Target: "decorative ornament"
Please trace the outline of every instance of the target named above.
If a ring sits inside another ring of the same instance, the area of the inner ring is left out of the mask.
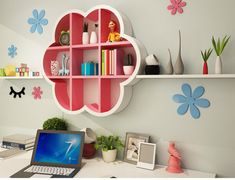
[[[44,19],[45,15],[45,10],[41,10],[40,13],[38,10],[34,9],[32,13],[33,15],[33,19],[32,17],[28,19],[28,24],[31,25],[30,31],[31,33],[35,33],[36,31],[40,34],[44,33],[43,32],[43,26],[46,26],[48,23],[48,21],[45,17]]]
[[[167,9],[170,10],[172,15],[176,15],[177,12],[181,14],[183,13],[183,7],[187,6],[186,5],[186,1],[185,3],[183,0],[170,0],[171,4],[171,5],[168,6]]]
[[[198,119],[200,116],[200,111],[198,107],[204,108],[208,108],[210,105],[210,104],[209,100],[201,98],[204,94],[205,90],[204,87],[200,86],[199,86],[192,92],[191,86],[188,84],[184,84],[183,83],[182,88],[183,95],[179,94],[174,95],[173,98],[174,101],[181,104],[177,110],[178,114],[181,115],[185,115],[190,108],[190,111],[191,115],[194,119]]]
[[[62,46],[69,46],[70,44],[70,32],[68,31],[62,31],[60,37],[59,41]]]
[[[167,166],[166,171],[170,172],[171,173],[183,173],[183,171],[181,167],[181,156],[180,154],[175,147],[175,143],[171,142],[169,144],[168,152],[170,155],[168,162],[168,168]]]
[[[122,37],[121,39],[120,35],[116,30],[116,22],[113,20],[112,19],[109,23],[109,26],[108,26],[110,30],[110,32],[108,38],[108,42],[117,42],[122,40]]]
[[[70,71],[71,70],[67,69],[67,65],[69,60],[69,57],[65,54],[63,54],[62,59],[62,67],[59,71],[59,76],[69,76]]]
[[[11,56],[9,57],[14,58],[17,54],[17,47],[15,45],[11,45],[8,49],[8,56]]]
[[[172,62],[172,58],[170,49],[168,49],[169,55],[169,61],[166,68],[166,74],[172,75],[174,72]]]
[[[11,85],[10,90],[11,90],[9,94],[10,95],[14,94],[13,95],[13,97],[16,98],[18,96],[20,99],[22,95],[25,95],[25,87],[23,87],[21,91],[17,92],[14,90],[12,86]]]
[[[41,94],[42,96],[43,92],[40,87],[34,87],[32,92],[32,96],[33,95],[35,100],[40,99],[41,99]]]

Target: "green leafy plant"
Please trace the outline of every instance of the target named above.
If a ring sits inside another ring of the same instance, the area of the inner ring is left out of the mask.
[[[207,62],[209,58],[213,51],[214,50],[210,48],[210,49],[203,51],[205,52],[201,51],[201,53],[202,57],[205,63],[206,62]]]
[[[118,136],[101,136],[97,138],[97,143],[96,141],[95,147],[97,150],[100,149],[104,151],[113,150],[117,149],[118,150],[119,150],[124,147],[123,143],[122,142]]]
[[[88,23],[85,22],[83,28],[83,32],[88,32]]]
[[[65,120],[55,117],[53,118],[51,118],[47,120],[43,123],[43,129],[46,130],[67,130],[68,126]]]
[[[221,55],[223,52],[230,39],[230,35],[229,37],[227,36],[225,36],[221,42],[220,38],[218,38],[217,43],[214,37],[213,35],[212,39],[212,43],[215,51],[217,55],[217,56],[221,56]]]

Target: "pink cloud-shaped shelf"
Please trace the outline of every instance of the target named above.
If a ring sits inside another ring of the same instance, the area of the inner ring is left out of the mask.
[[[74,10],[61,17],[57,25],[52,45],[46,50],[43,61],[44,77],[45,75],[47,81],[52,85],[54,97],[59,107],[65,112],[71,114],[77,114],[86,111],[96,116],[107,116],[120,111],[127,106],[131,98],[132,92],[132,85],[137,82],[135,76],[141,72],[142,59],[147,56],[145,49],[138,40],[132,37],[132,28],[130,23],[127,18],[122,15],[115,9],[109,6],[101,5],[93,8],[85,13],[81,11]],[[102,61],[102,50],[115,50],[117,51],[116,61],[114,61],[114,75],[101,75]],[[88,61],[98,62],[99,72],[97,76],[81,76],[81,64]],[[98,42],[95,44],[82,45],[83,26],[84,22],[88,22],[89,26],[89,35],[92,31],[96,31],[98,38]],[[109,31],[108,25],[110,20],[114,20],[117,25],[116,31],[120,33],[123,41],[111,43],[107,42]],[[69,71],[69,75],[65,76],[52,75],[51,68],[55,72],[61,68],[61,58],[65,55],[70,58],[66,66]],[[130,75],[124,75],[123,70],[124,57],[131,54],[133,60],[134,72]],[[70,31],[70,46],[60,46],[59,39],[62,31]],[[98,28],[95,28],[95,24],[98,24]]]

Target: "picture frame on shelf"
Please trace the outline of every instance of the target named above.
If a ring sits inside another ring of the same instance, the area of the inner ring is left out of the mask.
[[[134,164],[136,165],[138,160],[138,156],[139,146],[140,142],[144,142],[148,143],[150,139],[150,136],[145,134],[141,134],[137,133],[127,132],[126,135],[125,142],[125,146],[124,151],[123,160],[128,163]]]
[[[150,143],[140,142],[139,144],[138,159],[137,163],[137,167],[151,170],[154,170],[156,157],[156,144],[152,143]]]

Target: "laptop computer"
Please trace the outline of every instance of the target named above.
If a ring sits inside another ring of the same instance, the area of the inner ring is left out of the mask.
[[[76,131],[56,131],[38,130],[36,136],[35,145],[32,156],[30,165],[29,165],[11,176],[11,178],[28,178],[36,174],[52,175],[52,178],[63,178],[67,177],[70,178],[76,175],[79,170],[80,170],[83,150],[84,138],[84,132]]]

